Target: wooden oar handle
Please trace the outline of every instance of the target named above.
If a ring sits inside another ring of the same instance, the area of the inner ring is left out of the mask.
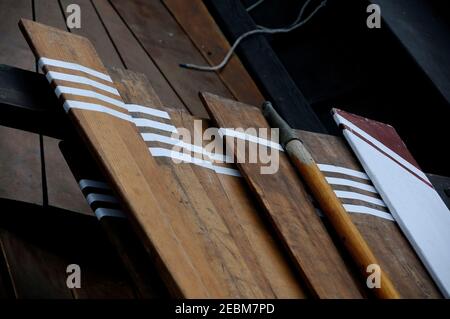
[[[300,141],[296,140],[291,140],[286,146],[286,150],[291,160],[297,169],[324,213],[336,232],[344,246],[350,254],[364,278],[367,279],[367,267],[374,264],[379,265],[375,257],[370,248],[354,224],[340,201],[309,153]],[[380,288],[371,289],[378,298],[389,299],[395,299],[400,297],[387,275],[381,269],[380,278]]]
[[[285,148],[291,160],[299,172],[302,178],[306,183],[323,212],[327,217],[345,247],[360,270],[363,278],[367,279],[367,266],[374,264],[379,265],[370,248],[352,221],[349,215],[338,198],[309,152],[285,121],[280,117],[269,102],[265,102],[262,108],[263,113],[268,120],[272,127],[278,127],[280,130],[280,142]],[[381,288],[374,288],[373,291],[378,298],[395,299],[399,298],[399,294],[386,274],[382,270],[380,276]]]
[[[280,144],[285,145],[290,141],[294,139],[299,139],[296,135],[286,122],[285,122],[275,110],[270,102],[267,101],[262,104],[262,112],[266,119],[268,119],[269,123],[272,128],[279,128],[279,132],[280,136],[279,135]]]

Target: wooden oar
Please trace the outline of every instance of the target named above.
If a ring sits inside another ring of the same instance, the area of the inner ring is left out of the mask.
[[[340,201],[327,181],[309,152],[300,140],[295,133],[273,108],[270,102],[265,102],[262,109],[264,115],[272,127],[279,128],[280,141],[296,168],[307,185],[337,234],[357,265],[365,279],[368,277],[367,266],[374,264],[379,265],[374,255],[362,236],[354,224]],[[378,298],[389,299],[396,299],[400,297],[387,275],[381,269],[380,278],[380,288],[373,288],[374,293]]]

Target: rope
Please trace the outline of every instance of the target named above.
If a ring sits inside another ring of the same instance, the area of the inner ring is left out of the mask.
[[[247,12],[249,12],[256,8],[257,7],[265,1],[266,0],[260,0],[256,2],[252,5],[247,8],[246,9]]]
[[[311,19],[312,19],[319,10],[327,4],[327,0],[323,0],[320,5],[315,8],[311,13],[311,14],[301,21],[303,15],[305,10],[308,5],[312,0],[307,0],[303,6],[297,18],[291,25],[286,28],[278,28],[272,29],[261,26],[257,26],[258,29],[252,30],[245,33],[238,37],[222,61],[218,64],[214,66],[204,66],[192,64],[180,64],[180,68],[181,67],[194,70],[205,71],[216,71],[220,70],[225,67],[228,63],[237,47],[241,41],[250,36],[257,34],[269,34],[288,33],[295,30],[299,28],[305,24]]]

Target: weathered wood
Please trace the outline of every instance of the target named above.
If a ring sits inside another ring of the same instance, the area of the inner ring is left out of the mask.
[[[130,30],[107,0],[94,0],[93,3],[107,30],[115,46],[120,54],[127,69],[146,74],[152,86],[156,90],[164,105],[177,109],[184,109],[184,105],[171,87],[164,75],[157,67]]]
[[[4,127],[0,127],[0,176],[0,197],[3,198],[13,199],[37,204],[43,202],[39,137],[38,135],[26,132],[22,132]],[[0,44],[0,63],[7,64],[29,70],[35,70],[35,61],[20,33],[17,27],[17,22],[20,17],[32,17],[32,9],[31,2],[27,0],[14,1],[8,0],[0,2],[0,34],[2,34],[2,40]],[[17,10],[10,11],[11,6]],[[21,140],[21,144],[16,142]]]
[[[125,216],[122,218],[105,216],[98,221],[102,228],[97,230],[106,234],[108,239],[125,268],[134,288],[137,297],[142,298],[160,298],[168,295],[156,271],[155,267],[151,262],[142,244],[137,237]],[[61,150],[73,174],[73,176],[78,183],[82,180],[94,181],[106,184],[104,177],[100,172],[96,163],[83,144],[78,141],[70,140],[60,143]],[[107,194],[115,197],[111,190],[106,190],[89,187],[84,190],[84,195],[87,196],[92,193]],[[94,214],[94,208],[104,207],[93,202],[91,214]],[[103,206],[110,208],[120,209],[120,205],[110,205]],[[94,283],[99,279],[94,277],[90,279]],[[98,268],[97,264],[94,268]]]
[[[38,1],[34,1],[34,17],[36,22],[46,23],[46,24],[66,31],[67,27],[64,14],[60,5],[59,0],[46,0],[42,1],[36,0]]]
[[[263,206],[281,241],[288,251],[299,271],[314,295],[320,298],[356,298],[361,297],[358,286],[343,261],[308,197],[305,191],[304,186],[297,176],[286,155],[280,152],[279,160],[275,163],[279,164],[278,170],[272,174],[261,174],[262,162],[251,163],[247,160],[243,163],[237,163],[240,170],[259,201]],[[202,93],[202,97],[209,113],[219,128],[266,128],[270,128],[258,108],[223,98],[207,93]],[[228,146],[234,143],[234,139],[227,139]],[[249,143],[245,144],[246,155],[249,149]],[[238,148],[233,148],[236,156]],[[267,139],[271,138],[269,133]]]
[[[0,204],[9,211],[14,211],[16,214],[3,214],[0,219],[3,231],[1,235],[7,258],[8,268],[13,280],[15,296],[19,298],[46,298],[50,299],[95,298],[125,298],[133,296],[133,290],[121,265],[102,233],[101,229],[94,218],[76,213],[59,209],[45,208],[30,204],[26,205],[12,201],[2,200]],[[81,269],[81,289],[69,289],[66,284],[67,276],[66,269],[69,264],[78,264]]]
[[[48,205],[82,213],[89,214],[90,210],[79,189],[59,149],[58,144],[60,140],[53,138],[43,137],[43,156],[45,167],[46,188],[48,200]],[[66,29],[65,18],[60,6],[59,1],[53,0],[46,0],[44,1],[36,1],[34,7],[35,14],[34,15],[35,21],[45,23],[50,26],[56,27],[62,29]],[[83,19],[89,19],[83,15]],[[48,88],[48,82],[45,87]]]
[[[101,225],[122,261],[136,289],[137,295],[141,298],[158,298],[168,295],[155,268],[144,248],[134,232],[128,220],[119,218],[109,218],[107,217],[100,220]],[[82,144],[73,140],[62,142],[60,146],[76,180],[87,179],[91,180],[104,181],[105,177],[101,173],[95,161]],[[142,85],[147,85],[147,83],[142,81],[140,76],[135,75],[133,72],[110,69],[109,71],[113,79],[117,83],[122,83],[119,89],[127,91],[120,94],[132,91],[142,89]]]
[[[260,217],[259,207],[255,207],[250,193],[245,184],[240,178],[223,174],[219,174],[207,168],[187,163],[175,164],[172,159],[165,157],[155,158],[161,169],[167,172],[173,182],[183,193],[183,201],[189,202],[195,213],[191,215],[185,214],[181,218],[194,229],[198,226],[209,240],[208,249],[212,264],[220,263],[229,276],[229,280],[236,282],[233,289],[238,290],[233,294],[264,297],[293,298],[305,297],[305,294],[289,264],[284,258],[266,225]],[[163,110],[171,110],[164,107],[155,92],[140,75],[132,75],[135,79],[133,88],[119,85],[122,95],[126,101],[133,102],[148,103]],[[171,123],[177,127],[188,129],[194,139],[194,132],[201,135],[203,131],[198,127],[194,127],[195,118],[182,112],[170,111]],[[158,147],[171,149],[171,145],[154,141],[147,141],[148,147]],[[167,136],[157,130],[139,129],[143,133],[149,133]],[[133,112],[133,116],[152,119],[152,116]],[[207,129],[207,123],[200,122],[203,129]],[[131,79],[122,84],[132,83]]]
[[[0,198],[14,199],[20,201],[38,204],[43,204],[42,189],[42,182],[39,140],[39,136],[31,133],[10,128],[0,127],[0,159]]]
[[[440,298],[440,294],[421,262],[395,222],[368,214],[349,212],[351,218],[371,248],[379,262],[381,267],[389,276],[402,298]],[[334,136],[303,131],[297,131],[298,136],[307,146],[314,158],[318,159],[320,164],[331,165],[337,168],[343,168],[363,173],[363,169],[348,147],[343,138]],[[324,172],[327,177],[335,177],[357,182],[364,183],[363,179],[340,173]],[[376,198],[380,197],[356,188],[344,187],[332,184],[334,190],[344,190]],[[344,204],[353,204],[384,210],[384,208],[370,203],[346,199],[341,199]]]
[[[283,65],[273,51],[270,45],[264,35],[256,35],[247,39],[241,43],[238,49],[242,60],[245,64],[256,81],[260,88],[267,98],[273,102],[276,109],[280,114],[293,128],[316,132],[326,132],[324,127],[300,90],[293,81]],[[256,25],[248,14],[240,1],[236,0],[225,0],[221,1],[208,1],[208,5],[216,15],[217,19],[225,27],[230,40],[233,41],[245,32],[256,29]]]
[[[147,146],[139,135],[134,125],[125,116],[129,113],[101,100],[66,94],[62,94],[63,101],[74,99],[101,105],[110,111],[115,110],[123,114],[121,118],[100,112],[73,108],[69,110],[69,115],[94,157],[112,185],[145,245],[155,258],[160,271],[173,294],[186,297],[253,297],[274,296],[267,288],[268,282],[255,279],[252,269],[237,254],[237,243],[222,222],[215,228],[210,223],[208,207],[199,200],[208,200],[201,198],[189,199],[170,173],[162,167],[149,153]],[[106,70],[88,40],[62,31],[25,20],[21,20],[21,27],[36,56],[77,63],[106,75]],[[141,96],[135,96],[134,104],[149,105]],[[205,228],[195,221],[202,217],[212,229]],[[52,83],[56,86],[66,83],[54,77]],[[231,250],[220,251],[215,247],[224,245]],[[91,72],[90,78],[95,77],[99,82],[101,75]],[[100,93],[104,91],[90,86],[91,92]],[[47,73],[53,68],[48,65],[43,68]],[[233,274],[246,280],[234,280]],[[71,83],[75,87],[81,87],[75,83]],[[121,101],[119,97],[115,96],[116,101]],[[219,252],[221,258],[215,258]],[[66,74],[72,70],[65,69]],[[191,187],[199,187],[196,183]],[[110,82],[108,87],[113,88]]]
[[[296,167],[300,175],[332,227],[345,248],[358,268],[363,283],[367,282],[369,274],[367,271],[373,265],[379,264],[371,249],[355,225],[335,192],[320,169],[316,161],[307,148],[288,125],[278,114],[273,108],[270,102],[266,102],[262,107],[262,111],[272,128],[279,128],[280,141],[294,166]],[[379,286],[371,289],[375,296],[382,299],[399,299],[399,294],[386,274],[381,267],[379,275],[380,281]]]
[[[17,22],[22,17],[32,19],[33,15],[32,8],[32,2],[28,0],[6,0],[0,2],[0,34],[2,34],[2,40],[0,43],[0,63],[28,70],[35,70],[35,60],[22,36],[17,28]]]
[[[228,42],[211,16],[202,0],[193,0],[189,1],[177,0],[163,0],[166,6],[204,57],[208,61],[210,65],[215,65],[221,62],[223,58],[227,53],[230,47]],[[264,98],[252,79],[236,55],[234,55],[230,60],[226,67],[218,73],[224,83],[236,99],[244,103],[255,105],[260,105],[264,102]]]
[[[85,200],[76,182],[73,177],[67,164],[58,146],[61,140],[48,137],[44,137],[44,150],[46,170],[47,185],[48,201],[48,205],[61,208],[80,213],[90,215],[92,214],[90,209]]]
[[[110,38],[108,33],[98,15],[91,1],[89,0],[77,0],[76,4],[80,5],[82,18],[81,19],[81,28],[76,28],[70,29],[71,32],[79,35],[84,36],[90,40],[98,51],[98,53],[104,63],[108,67],[123,67],[124,65],[119,54]],[[60,0],[62,6],[66,17],[69,15],[66,11],[67,6],[75,2],[71,0]]]
[[[111,3],[127,24],[151,58],[164,75],[191,114],[204,118],[208,116],[198,96],[198,91],[209,91],[224,96],[231,97],[230,93],[224,85],[217,74],[190,70],[179,67],[179,64],[187,61],[198,64],[203,64],[207,63],[178,24],[160,1],[149,1],[141,0],[119,1],[112,0]]]

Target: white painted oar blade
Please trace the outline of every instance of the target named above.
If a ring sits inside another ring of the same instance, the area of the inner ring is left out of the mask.
[[[431,185],[425,175],[417,166],[387,147],[382,139],[377,139],[367,133],[366,127],[371,125],[371,120],[359,121],[351,121],[356,117],[341,111],[335,111],[334,116],[335,120],[343,129],[344,135],[397,222],[430,273],[440,290],[446,298],[450,298],[450,212],[438,194]],[[393,127],[385,126],[387,134],[380,134],[380,136],[393,134]],[[377,130],[382,129],[382,124],[373,121],[376,125]],[[402,152],[407,151],[405,146]],[[400,139],[395,132],[396,138]]]

